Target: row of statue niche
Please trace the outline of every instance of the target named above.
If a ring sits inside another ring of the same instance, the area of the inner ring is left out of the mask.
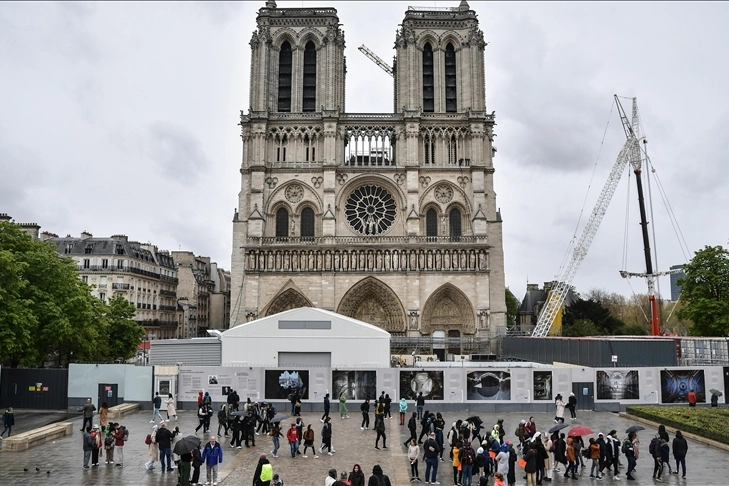
[[[348,251],[294,250],[290,251],[272,250],[249,250],[247,268],[251,270],[317,271],[344,270],[342,271],[373,270],[385,271],[392,270],[456,270],[471,271],[487,269],[487,254],[485,250],[354,250]]]

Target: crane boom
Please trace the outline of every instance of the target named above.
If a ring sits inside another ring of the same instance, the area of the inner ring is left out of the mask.
[[[616,189],[622,175],[628,163],[635,164],[635,156],[639,157],[637,163],[640,164],[640,146],[636,133],[637,125],[637,103],[634,97],[633,102],[634,123],[628,121],[624,113],[621,113],[621,118],[627,139],[616,160],[588,221],[583,229],[582,233],[574,248],[572,256],[567,265],[549,294],[544,309],[540,314],[532,336],[537,337],[544,337],[548,335],[555,319],[565,299],[580,265],[586,256]]]
[[[382,59],[369,49],[363,44],[357,49],[359,50],[388,74],[394,77],[394,73],[393,68],[385,63]]]

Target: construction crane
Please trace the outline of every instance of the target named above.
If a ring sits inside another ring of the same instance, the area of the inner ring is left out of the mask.
[[[363,44],[357,49],[360,51],[376,64],[387,73],[394,78],[394,72],[392,67],[388,65],[379,57],[375,54]]]
[[[574,278],[591,245],[616,189],[622,175],[628,163],[635,167],[641,168],[641,153],[639,139],[637,135],[639,122],[636,98],[633,98],[633,113],[632,122],[628,120],[621,106],[617,94],[615,99],[619,107],[621,119],[627,140],[620,151],[588,221],[583,229],[582,233],[573,250],[572,256],[549,293],[547,301],[531,336],[536,337],[544,337],[549,335],[553,323],[558,314],[569,291]]]

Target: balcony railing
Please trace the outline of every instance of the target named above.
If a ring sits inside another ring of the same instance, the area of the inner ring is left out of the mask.
[[[176,306],[160,305],[159,308],[160,311],[174,311],[176,310]]]
[[[389,246],[439,246],[446,245],[451,246],[455,244],[464,246],[477,245],[486,245],[488,241],[487,236],[343,236],[339,237],[331,236],[329,237],[274,237],[248,238],[247,243],[251,246],[273,246],[280,245],[284,246],[294,245],[319,247],[324,246],[344,247],[356,245]]]
[[[148,319],[146,320],[138,320],[136,321],[138,325],[146,327],[156,327],[160,326],[165,327],[175,327],[178,325],[177,321],[166,321],[155,319]]]
[[[130,286],[130,284],[120,283],[113,283],[112,285],[112,289],[115,290],[129,290]]]
[[[170,297],[175,298],[176,296],[176,292],[174,291],[164,290],[160,290],[159,294],[162,296]]]
[[[152,278],[158,279],[160,278],[160,274],[144,270],[134,267],[129,267],[129,271],[134,274],[146,276]]]
[[[160,275],[160,279],[164,281],[171,282],[177,284],[178,284],[179,281],[178,278],[174,277],[170,277],[165,275]]]

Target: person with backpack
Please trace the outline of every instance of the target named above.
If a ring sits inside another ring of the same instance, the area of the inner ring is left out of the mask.
[[[206,466],[206,474],[207,484],[212,484],[213,486],[217,486],[218,467],[223,461],[223,453],[222,448],[216,439],[216,435],[211,435],[210,440],[204,447],[202,455],[202,461]]]
[[[431,423],[430,415],[429,411],[425,411],[422,415],[421,422],[421,432],[418,438],[418,443],[422,445],[422,438],[430,433]]]
[[[375,449],[379,450],[380,449],[378,445],[381,437],[383,441],[383,449],[387,449],[386,442],[386,435],[385,431],[386,431],[384,420],[384,416],[376,416],[374,426],[374,428],[377,434],[375,444]]]
[[[212,405],[212,398],[209,393],[209,392],[206,391],[204,394],[203,399],[203,404],[208,405]]]
[[[302,457],[307,458],[308,456],[306,454],[308,448],[311,448],[315,459],[319,457],[316,453],[315,442],[315,435],[314,431],[311,427],[311,424],[308,424],[306,430],[303,435],[304,444],[304,448]]]
[[[99,425],[94,425],[91,431],[92,446],[93,446],[91,453],[91,467],[98,467],[99,457],[99,451],[102,446],[103,442],[101,436],[102,434]]]
[[[369,415],[370,407],[370,400],[366,399],[361,405],[360,410],[361,408],[362,418],[361,430],[369,429],[370,419]]]
[[[118,460],[114,467],[123,467],[123,450],[125,443],[125,437],[128,437],[125,427],[117,423],[114,430],[113,434],[114,438],[114,448],[118,455]],[[113,460],[111,463],[114,464]]]
[[[408,447],[410,443],[413,439],[417,442],[417,412],[413,412],[408,422],[408,429],[410,433],[410,437],[404,442],[404,447]]]
[[[625,455],[628,462],[628,468],[626,472],[626,480],[636,480],[632,477],[632,473],[635,469],[636,463],[636,457],[634,443],[637,437],[635,432],[631,432],[628,437],[624,441],[621,450],[621,452]]]
[[[145,439],[145,443],[148,447],[148,461],[144,465],[147,470],[154,469],[154,462],[159,461],[159,449],[158,444],[156,438],[156,434],[158,430],[158,426],[154,425],[150,434],[147,435]],[[164,471],[164,465],[163,468]]]
[[[368,486],[391,486],[391,484],[388,476],[383,474],[383,471],[380,465],[376,464],[378,465],[373,466],[372,475],[369,479]]]
[[[472,486],[472,482],[473,470],[475,462],[475,458],[476,454],[471,445],[471,442],[467,441],[464,445],[460,452],[460,460],[462,472],[462,486]]]
[[[267,458],[266,454],[261,454],[260,456],[253,475],[252,486],[269,486],[271,481],[273,477],[273,470],[272,466],[270,462]]]
[[[109,424],[104,433],[105,464],[114,464],[114,457],[115,439],[113,434],[114,428],[114,424]]]
[[[330,396],[328,392],[325,395],[323,403],[324,408],[324,412],[320,420],[323,424],[324,423],[325,419],[329,417],[331,403],[330,405]]]

